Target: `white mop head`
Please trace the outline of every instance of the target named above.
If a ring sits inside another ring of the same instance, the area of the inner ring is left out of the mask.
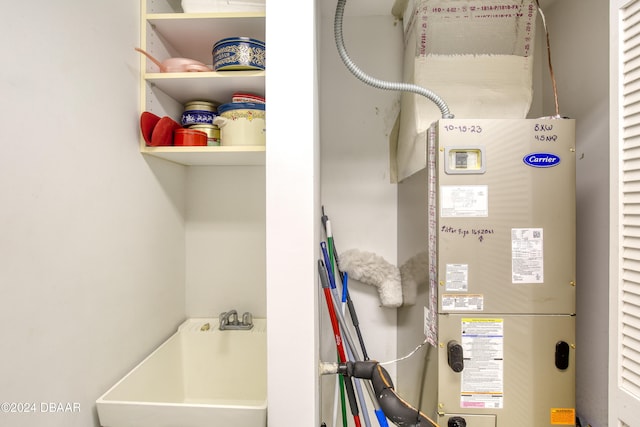
[[[351,249],[344,252],[340,255],[338,260],[341,271],[347,272],[350,278],[360,281],[360,282],[374,286],[378,289],[379,296],[382,306],[387,307],[398,307],[402,305],[403,301],[403,296],[400,271],[396,266],[389,263],[382,257],[370,252],[366,252],[355,249]]]
[[[403,301],[404,305],[415,305],[417,297],[417,291],[419,287],[428,283],[429,275],[428,253],[425,251],[417,254],[406,262],[400,268],[403,296]]]

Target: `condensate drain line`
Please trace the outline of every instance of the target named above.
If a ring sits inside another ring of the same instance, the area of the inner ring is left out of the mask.
[[[551,55],[550,38],[548,28],[546,22],[545,16],[539,3],[539,0],[535,0],[539,14],[540,14],[545,32],[546,38],[547,54],[548,64],[553,91],[555,106],[555,116],[552,118],[561,118],[559,111],[559,106],[557,88],[555,77],[553,70],[551,59]]]

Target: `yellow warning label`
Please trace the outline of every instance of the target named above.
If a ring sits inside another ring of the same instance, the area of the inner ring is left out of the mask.
[[[552,425],[575,425],[576,420],[575,417],[575,408],[551,408],[550,413],[550,420]]]
[[[461,319],[462,323],[500,323],[500,325],[503,321],[503,319],[489,318],[463,318]],[[480,296],[482,295],[477,295]]]

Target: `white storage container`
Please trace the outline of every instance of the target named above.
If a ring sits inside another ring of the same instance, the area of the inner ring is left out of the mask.
[[[183,9],[184,13],[204,13],[227,12],[265,12],[265,0],[182,0],[181,4]]]
[[[266,141],[266,132],[265,121],[266,117],[265,104],[251,103],[229,103],[218,106],[218,115],[214,120],[214,124],[220,128],[220,145],[225,146],[236,146],[240,145],[257,146],[264,146]]]

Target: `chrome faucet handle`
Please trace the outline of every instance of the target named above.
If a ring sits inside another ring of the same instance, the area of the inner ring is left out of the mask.
[[[219,317],[219,330],[250,330],[253,326],[252,316],[250,312],[245,312],[242,316],[241,321],[239,320],[237,310],[230,310],[230,311],[221,313]]]
[[[242,316],[242,324],[246,326],[253,325],[252,316],[253,315],[249,312],[245,312]]]
[[[237,325],[239,323],[237,311],[235,310],[231,310],[229,313],[228,319],[228,323],[233,325]]]
[[[222,312],[219,316],[219,320],[221,325],[237,324],[238,322],[238,318],[237,311],[234,309],[227,312]]]

